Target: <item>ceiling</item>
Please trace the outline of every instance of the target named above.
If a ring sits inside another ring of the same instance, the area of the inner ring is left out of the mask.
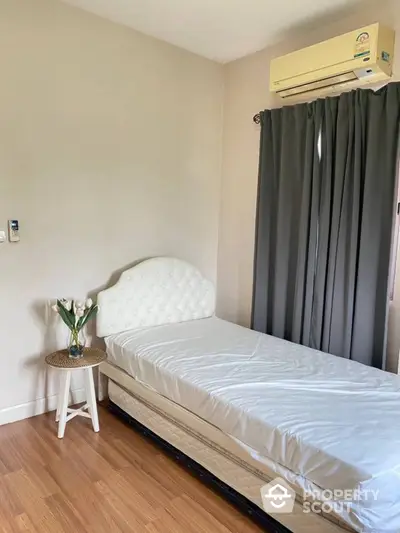
[[[328,17],[336,17],[356,4],[365,0],[63,0],[66,2],[118,23],[124,24],[142,32],[213,60],[224,63],[255,52],[279,40],[291,29],[310,24],[313,20],[320,21]]]

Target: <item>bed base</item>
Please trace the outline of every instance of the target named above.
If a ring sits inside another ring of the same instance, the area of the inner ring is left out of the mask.
[[[112,403],[129,417],[139,423],[173,449],[175,454],[181,454],[202,467],[207,473],[215,478],[227,488],[229,495],[238,494],[243,498],[245,513],[257,511],[255,516],[267,521],[263,524],[269,524],[270,531],[298,533],[341,533],[355,531],[333,515],[325,516],[313,513],[305,514],[303,510],[302,499],[296,500],[293,513],[270,517],[263,511],[260,488],[278,476],[275,472],[257,461],[246,451],[218,429],[140,383],[125,372],[108,361],[99,366],[103,380],[106,379],[107,393],[102,386],[103,394],[108,396]],[[271,529],[276,521],[281,530]],[[268,521],[272,518],[273,522]]]
[[[113,402],[109,399],[108,406],[109,411],[129,425],[136,431],[152,441],[174,460],[209,487],[218,493],[244,514],[269,533],[291,533],[291,531],[264,512],[256,505],[223,482],[202,466],[178,449],[152,431],[127,413]]]

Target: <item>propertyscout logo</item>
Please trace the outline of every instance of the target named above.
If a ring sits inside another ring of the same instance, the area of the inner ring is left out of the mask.
[[[350,510],[354,502],[361,501],[377,501],[379,496],[379,491],[368,490],[337,489],[333,490],[326,489],[321,491],[304,491],[303,496],[302,509],[304,513],[330,513],[341,514]],[[287,513],[292,513],[294,509],[295,497],[295,492],[283,478],[277,478],[260,489],[264,509],[268,514]]]
[[[275,480],[261,488],[261,495],[264,509],[268,514],[283,513],[290,513],[293,511],[295,499],[295,492],[282,478],[276,478]]]

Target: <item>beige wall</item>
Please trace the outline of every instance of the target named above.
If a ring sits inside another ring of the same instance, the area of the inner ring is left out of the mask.
[[[20,244],[0,244],[0,423],[39,412],[46,407],[54,407],[54,380],[47,381],[38,360],[51,349],[65,345],[67,334],[63,327],[56,328],[45,312],[46,300],[61,296],[81,297],[107,283],[112,273],[137,259],[152,255],[169,254],[191,261],[212,279],[216,278],[222,118],[223,70],[221,66],[143,35],[52,0],[0,0],[0,229],[5,229],[7,218],[18,218],[21,226]]]
[[[311,26],[294,30],[283,43],[229,64],[225,68],[225,87],[223,153],[223,169],[219,239],[218,268],[218,312],[220,316],[245,325],[249,325],[251,308],[254,240],[255,211],[258,164],[259,127],[253,123],[252,118],[259,110],[281,105],[280,100],[269,93],[269,63],[272,58],[371,23],[379,21],[395,28],[398,32],[395,70],[400,77],[400,12],[398,0],[390,2],[376,2],[372,5],[363,3],[363,8],[329,24],[325,21],[316,22]],[[390,368],[396,369],[396,356],[400,343],[400,337],[396,332],[395,324],[400,318],[400,287],[398,285],[395,303],[391,310],[389,343],[390,361]]]
[[[58,296],[85,296],[108,284],[113,273],[141,257],[164,254],[179,256],[198,265],[207,276],[216,281],[218,247],[218,314],[247,325],[250,317],[259,131],[251,116],[265,107],[280,105],[268,93],[269,58],[377,20],[400,27],[400,15],[394,3],[353,14],[346,19],[311,31],[302,28],[280,45],[223,67],[138,33],[51,0],[0,0],[0,229],[5,229],[7,218],[19,218],[21,227],[20,244],[0,244],[0,424],[54,407],[56,389],[53,375],[47,380],[41,361],[46,353],[66,343],[66,332],[46,310],[48,301]],[[400,286],[390,315],[392,332],[400,310]],[[222,147],[223,74],[225,78],[224,143]],[[391,354],[396,350],[400,340],[392,333],[389,340]],[[75,380],[76,400],[81,398],[81,382]],[[224,181],[220,190],[221,152]]]

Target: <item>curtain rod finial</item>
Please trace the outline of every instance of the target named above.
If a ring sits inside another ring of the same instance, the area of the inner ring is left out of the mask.
[[[256,124],[260,124],[261,122],[261,115],[262,114],[258,113],[253,117],[253,122]]]

